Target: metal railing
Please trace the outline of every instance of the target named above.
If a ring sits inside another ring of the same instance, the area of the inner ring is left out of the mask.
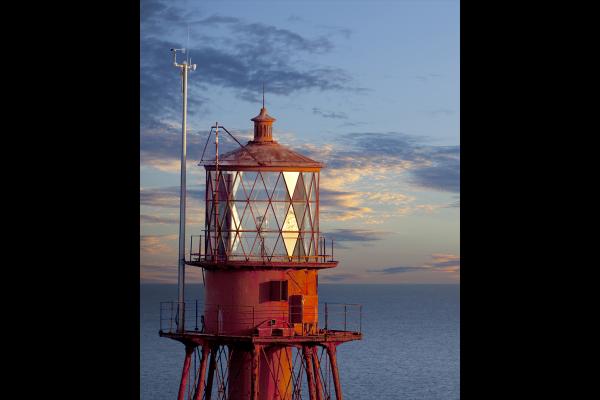
[[[345,331],[350,331],[358,333],[362,333],[362,304],[342,303],[336,303],[327,302],[323,303],[324,317],[324,330]]]
[[[179,302],[171,301],[173,302],[160,302],[160,331],[165,332],[176,332],[178,329],[178,322]],[[203,320],[202,322],[203,305],[198,299],[193,302],[184,302],[184,327],[185,331],[193,331],[200,332],[202,329]]]
[[[236,334],[253,335],[258,333],[259,328],[294,328],[294,321],[304,321],[309,329],[301,331],[304,336],[318,331],[318,321],[324,321],[324,330],[337,331],[348,331],[358,333],[362,333],[362,305],[358,304],[330,303],[323,303],[321,312],[315,307],[313,311],[302,305],[290,305],[286,302],[268,307],[242,306],[210,304],[205,304],[201,301],[197,300],[184,303],[184,332],[208,333],[219,335]],[[170,333],[178,332],[178,302],[160,302],[160,331]]]
[[[230,261],[248,261],[271,262],[310,262],[323,263],[335,261],[334,256],[334,239],[326,239],[326,237],[321,235],[318,239],[318,254],[290,256],[283,254],[270,254],[253,249],[261,254],[250,253],[251,249],[244,249],[238,245],[238,249],[235,253],[229,249],[223,254],[212,248],[211,242],[214,242],[214,234],[207,236],[205,229],[203,235],[194,235],[190,236],[189,262],[212,261],[217,261],[221,262]],[[254,247],[261,249],[259,244],[255,244]],[[236,231],[231,231],[228,233],[235,235]]]

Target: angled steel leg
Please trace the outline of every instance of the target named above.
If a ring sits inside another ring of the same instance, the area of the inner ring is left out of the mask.
[[[317,352],[315,347],[313,347],[312,356],[313,354],[313,365],[316,385],[317,399],[318,400],[323,400],[324,393],[323,390],[323,386],[322,382],[321,377],[320,365]]]
[[[205,400],[211,400],[214,375],[216,368],[216,355],[218,351],[218,346],[212,346],[210,349],[210,355],[209,368],[206,386],[205,392],[206,392]]]
[[[259,400],[259,360],[262,346],[258,345],[254,345],[252,349],[252,355],[251,378],[251,400]]]
[[[195,347],[190,346],[186,346],[186,354],[185,356],[181,379],[178,396],[178,400],[185,400],[185,393],[189,372],[190,365],[191,361],[191,357],[195,349]]]
[[[336,400],[343,400],[343,396],[342,394],[338,368],[336,354],[336,345],[331,343],[325,344],[328,354],[330,360],[332,373],[333,377],[336,394]]]
[[[306,373],[309,390],[309,396],[310,400],[316,400],[316,392],[314,375],[313,364],[313,348],[309,346],[303,346],[302,349],[303,354],[306,364]]]
[[[198,381],[196,390],[194,400],[202,400],[203,393],[205,388],[205,377],[206,373],[207,361],[209,354],[209,347],[206,345],[202,345],[202,357],[198,375]]]

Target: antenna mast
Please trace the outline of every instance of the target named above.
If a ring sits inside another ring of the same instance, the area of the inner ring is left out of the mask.
[[[177,62],[177,52],[181,52],[186,53],[186,49],[176,49],[172,48],[173,56],[173,65],[181,70],[183,103],[182,118],[182,138],[181,161],[180,200],[179,242],[178,263],[178,298],[177,321],[177,332],[184,332],[185,312],[185,297],[184,293],[185,285],[185,232],[186,210],[186,190],[187,128],[187,87],[188,73],[190,70],[195,71],[197,64],[191,64],[187,61],[180,63]]]

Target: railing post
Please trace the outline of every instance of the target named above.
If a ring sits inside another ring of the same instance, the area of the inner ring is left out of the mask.
[[[344,304],[344,331],[348,330],[347,329],[347,306],[348,305]]]
[[[331,261],[333,261],[334,260],[333,255],[333,248],[334,240],[332,237],[331,242]]]
[[[359,333],[362,333],[362,303],[359,307]]]
[[[328,305],[326,301],[325,304],[325,330],[328,330]]]
[[[173,302],[170,303],[171,307],[170,312],[170,318],[169,331],[170,333],[174,330],[172,330],[173,316]]]
[[[195,329],[197,332],[198,328],[198,301],[196,298],[195,303]]]

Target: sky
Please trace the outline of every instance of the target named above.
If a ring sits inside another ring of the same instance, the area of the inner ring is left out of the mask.
[[[338,268],[319,272],[322,283],[460,283],[460,148],[459,1],[308,0],[300,1],[164,1],[142,0],[140,6],[140,121],[140,271],[142,283],[175,283],[177,279],[177,260],[182,99],[179,69],[173,66],[170,48],[187,48],[197,70],[190,73],[188,90],[187,237],[200,234],[204,227],[204,167],[198,166],[210,127],[217,121],[244,143],[252,137],[252,118],[260,112],[264,83],[266,109],[276,119],[273,129],[274,140],[327,165],[321,174],[321,233],[335,239]],[[187,267],[186,282],[201,283],[201,276],[197,267]],[[237,148],[233,141],[219,141],[223,152]]]

